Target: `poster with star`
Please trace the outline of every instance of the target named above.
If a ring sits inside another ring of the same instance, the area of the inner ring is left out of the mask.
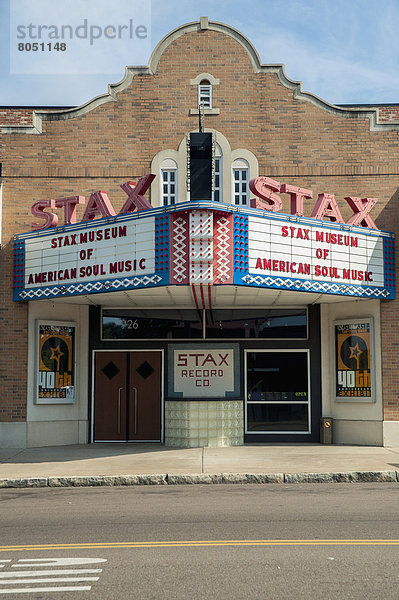
[[[335,322],[336,379],[336,400],[361,401],[374,401],[373,395],[372,370],[372,320],[370,319],[352,321],[351,319],[345,322]]]
[[[37,403],[69,403],[74,402],[75,398],[75,365],[74,367],[75,326],[70,324],[60,323],[38,323],[38,362],[37,385]]]

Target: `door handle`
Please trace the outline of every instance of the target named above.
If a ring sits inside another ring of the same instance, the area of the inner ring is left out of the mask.
[[[122,433],[121,432],[121,391],[125,388],[121,387],[119,388],[118,389],[118,414],[117,418],[118,420],[118,434]]]
[[[132,387],[132,389],[134,392],[134,397],[133,402],[134,400],[134,434],[137,434],[137,429],[138,409],[138,391],[136,387]]]

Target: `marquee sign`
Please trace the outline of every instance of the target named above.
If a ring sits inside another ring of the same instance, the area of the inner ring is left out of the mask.
[[[249,272],[245,278],[245,282],[264,287],[280,287],[288,289],[294,281],[296,289],[306,289],[310,291],[320,291],[363,295],[357,288],[376,288],[374,293],[391,283],[386,275],[392,266],[388,258],[384,261],[384,250],[389,252],[392,240],[386,239],[380,232],[372,234],[370,230],[332,228],[308,222],[304,223],[287,224],[282,221],[271,221],[262,217],[250,216],[248,220]]]
[[[158,208],[148,208],[101,219],[48,228],[15,236],[14,301],[91,294],[168,285],[191,285],[196,305],[204,305],[210,285],[236,285],[382,299],[395,298],[394,254],[394,234],[369,228],[288,215],[262,209],[199,201]]]
[[[163,281],[163,273],[156,274],[155,239],[159,233],[161,220],[152,215],[146,215],[140,219],[132,215],[126,220],[122,219],[114,223],[97,221],[95,225],[90,223],[62,228],[48,229],[34,235],[29,235],[16,242],[16,266],[23,264],[23,269],[18,268],[16,278],[23,288],[18,295],[18,299],[26,299],[94,293],[111,289],[120,289],[122,282],[128,283],[132,288],[136,288],[159,284]]]

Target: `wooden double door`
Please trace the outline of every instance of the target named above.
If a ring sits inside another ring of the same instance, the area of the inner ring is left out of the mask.
[[[107,351],[97,351],[95,355],[94,422],[94,441],[143,442],[161,442],[161,412],[162,408],[161,395],[162,365],[161,351],[131,351],[127,352]]]

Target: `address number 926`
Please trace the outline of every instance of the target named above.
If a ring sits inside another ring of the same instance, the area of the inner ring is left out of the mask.
[[[129,319],[123,319],[121,320],[122,324],[122,328],[130,330],[137,330],[139,327],[137,320]]]

